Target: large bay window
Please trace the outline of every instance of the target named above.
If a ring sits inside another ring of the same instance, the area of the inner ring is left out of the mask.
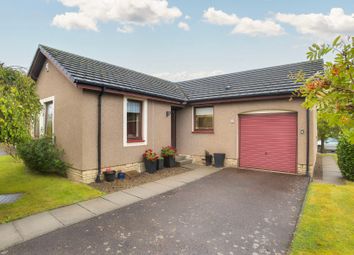
[[[194,131],[197,132],[213,132],[213,107],[194,107]]]

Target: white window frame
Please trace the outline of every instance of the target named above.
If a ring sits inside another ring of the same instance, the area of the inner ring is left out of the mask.
[[[191,116],[192,114],[192,132],[195,132],[200,130],[195,130],[194,119],[195,121],[195,108],[210,107],[212,107],[213,109],[213,131],[215,127],[214,126],[215,122],[214,121],[215,112],[214,109],[215,109],[214,106],[215,105],[210,105],[206,106],[193,106],[191,107],[192,112]]]
[[[147,145],[148,141],[147,135],[148,133],[148,100],[139,98],[129,97],[124,97],[123,100],[123,145],[124,147],[143,146]],[[142,102],[142,115],[143,113],[142,120],[142,138],[143,142],[128,142],[127,135],[127,106],[128,100],[133,100]]]
[[[55,132],[55,98],[56,97],[52,96],[40,100],[41,106],[42,104],[42,109],[40,113],[39,120],[39,132],[41,137],[45,135],[45,116],[46,112],[45,105],[47,102],[52,102],[53,104],[53,116],[52,120],[53,136],[54,138]]]

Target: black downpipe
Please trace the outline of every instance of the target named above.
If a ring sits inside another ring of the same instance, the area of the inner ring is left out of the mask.
[[[306,176],[309,176],[309,159],[310,151],[309,153],[310,148],[310,144],[309,146],[310,140],[310,113],[308,108],[306,111]]]
[[[101,182],[101,177],[100,179],[101,173],[101,128],[102,124],[101,120],[102,114],[102,96],[104,92],[104,88],[102,88],[101,91],[98,96],[98,123],[97,142],[97,163],[98,169],[96,178],[95,182],[97,183]]]

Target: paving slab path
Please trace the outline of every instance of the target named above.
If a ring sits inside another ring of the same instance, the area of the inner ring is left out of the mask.
[[[92,218],[49,233],[6,249],[3,254],[158,254],[250,254],[254,255],[267,254],[286,254],[288,250],[300,211],[308,183],[308,177],[262,172],[240,170],[227,168],[210,175],[204,175],[207,172],[200,171],[199,176],[203,174],[206,178],[190,180],[185,176],[193,178],[198,177],[197,172],[180,177],[170,177],[158,183],[170,184],[171,190],[159,195],[154,195],[157,191],[155,187],[145,185],[146,193],[135,188],[101,198],[114,204],[119,208]],[[121,207],[126,203],[125,199],[132,199],[131,196],[141,200],[127,206]],[[91,205],[80,204],[94,214],[99,211]],[[61,216],[60,222],[65,224],[65,216],[68,212],[56,213]],[[189,184],[175,188],[181,180]],[[69,208],[80,213],[81,208]],[[108,207],[102,202],[103,208]],[[14,231],[10,227],[9,232]],[[6,238],[18,238],[15,236]]]
[[[326,183],[336,184],[339,185],[344,184],[344,180],[341,173],[336,161],[334,157],[330,155],[326,155],[321,157],[322,162],[321,167],[322,165],[322,176],[318,181]]]

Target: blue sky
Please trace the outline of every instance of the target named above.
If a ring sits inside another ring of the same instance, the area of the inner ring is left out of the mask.
[[[137,0],[106,0],[105,5],[99,5],[92,0],[11,0],[1,0],[0,25],[1,32],[0,49],[0,61],[8,65],[17,65],[29,67],[38,44],[46,45],[147,73],[174,80],[181,80],[213,74],[225,73],[275,65],[304,61],[307,46],[313,42],[331,40],[337,33],[354,35],[354,1],[348,0],[299,0],[295,1],[277,0],[220,0],[216,1],[200,0],[144,0],[145,6],[137,6]]]

